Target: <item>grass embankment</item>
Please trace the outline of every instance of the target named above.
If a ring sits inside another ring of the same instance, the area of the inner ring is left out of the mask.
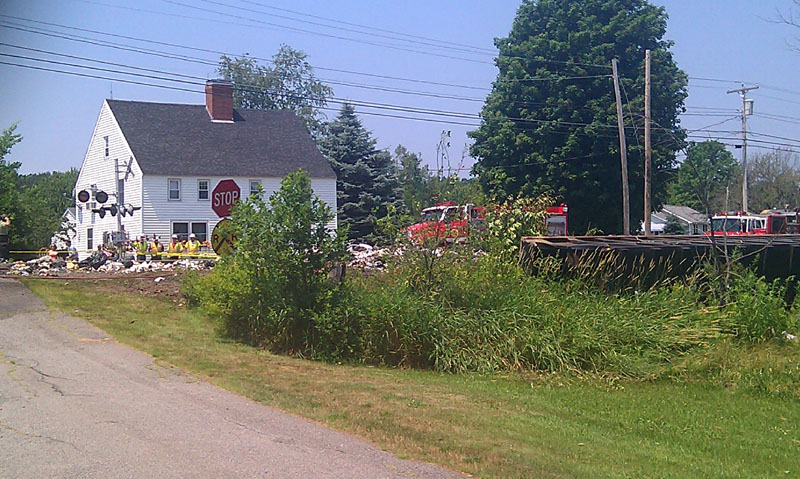
[[[231,391],[367,439],[403,457],[433,462],[483,477],[509,478],[554,477],[772,477],[800,476],[800,408],[795,393],[780,394],[773,386],[789,384],[799,373],[800,347],[780,344],[744,346],[726,339],[702,351],[693,359],[686,357],[670,372],[682,381],[663,380],[645,381],[580,379],[572,375],[537,376],[453,374],[319,363],[275,355],[220,338],[213,323],[197,311],[180,308],[168,300],[127,294],[115,295],[111,302],[103,285],[30,280],[25,283],[51,307],[88,320],[123,342]]]

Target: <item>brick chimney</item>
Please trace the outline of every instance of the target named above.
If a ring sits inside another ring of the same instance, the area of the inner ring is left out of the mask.
[[[223,79],[207,80],[205,88],[206,98],[206,108],[213,121],[233,121],[233,86],[231,82]]]

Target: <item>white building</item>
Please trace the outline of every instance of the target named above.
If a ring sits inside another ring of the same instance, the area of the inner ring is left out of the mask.
[[[255,191],[260,184],[267,197],[278,189],[284,176],[301,168],[309,173],[315,193],[336,212],[336,176],[326,159],[320,153],[301,121],[290,111],[234,110],[231,83],[212,79],[206,86],[206,105],[188,105],[106,100],[103,104],[76,184],[76,247],[83,252],[91,250],[104,241],[104,236],[122,230],[130,240],[143,234],[160,236],[164,242],[174,233],[183,238],[194,232],[201,241],[207,239],[220,218],[211,208],[211,193],[221,180],[233,179],[241,190],[242,197]],[[93,209],[103,206],[95,201],[94,192],[88,203],[78,202],[77,195],[81,190],[106,192],[110,197],[105,206],[116,204],[142,208],[133,214],[100,217]]]
[[[651,214],[651,230],[653,234],[662,234],[670,216],[674,216],[684,229],[682,234],[695,235],[699,235],[704,234],[709,231],[709,222],[708,217],[689,207],[672,205],[664,205],[661,210]],[[643,221],[641,225],[641,231],[645,230]]]

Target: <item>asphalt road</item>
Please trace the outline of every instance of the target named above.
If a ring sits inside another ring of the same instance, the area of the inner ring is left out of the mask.
[[[114,341],[104,332],[79,319],[47,310],[41,301],[18,282],[0,279],[0,478],[356,478],[450,478],[463,476],[431,465],[401,460],[360,440],[261,405],[198,380],[174,368],[158,364],[151,357]]]

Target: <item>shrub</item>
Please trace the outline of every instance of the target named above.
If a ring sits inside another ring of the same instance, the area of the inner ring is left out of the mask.
[[[339,286],[327,277],[332,264],[342,259],[345,253],[344,240],[346,234],[334,234],[325,227],[334,217],[329,207],[313,194],[308,173],[299,171],[286,176],[281,183],[281,189],[272,195],[268,205],[260,195],[252,196],[234,207],[232,214],[234,232],[238,240],[235,253],[221,260],[211,273],[195,282],[188,290],[211,316],[220,319],[223,332],[228,336],[253,344],[265,345],[275,350],[303,354],[310,350],[316,333],[314,318],[325,311],[338,295]]]
[[[493,208],[489,208],[487,212],[487,225],[486,240],[493,254],[513,260],[517,257],[522,236],[536,236],[543,235],[546,231],[546,208],[554,203],[553,198],[547,195],[541,195],[535,198],[517,197],[519,198],[509,197],[506,202]]]
[[[740,275],[731,282],[727,295],[726,318],[724,324],[726,331],[738,338],[746,341],[757,342],[777,337],[784,331],[793,331],[796,323],[796,311],[792,308],[787,307],[785,300],[789,283],[785,280],[776,280],[769,282],[758,276],[750,269],[743,269]]]

